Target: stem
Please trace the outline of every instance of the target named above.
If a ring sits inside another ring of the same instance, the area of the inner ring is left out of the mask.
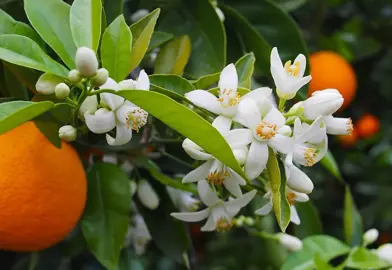
[[[78,105],[78,103],[72,100],[68,97],[66,97],[65,101],[70,105],[71,105],[76,108]]]
[[[106,89],[99,89],[101,90],[91,91],[86,95],[90,96],[97,95],[103,93],[112,93],[116,92],[114,90]]]
[[[286,102],[286,100],[284,99],[280,99],[279,102],[279,107],[278,107],[281,112],[284,110],[284,106]]]
[[[193,168],[195,167],[190,164],[170,154],[163,150],[160,150],[160,152],[162,155],[167,157],[181,164],[190,168],[195,169]]]

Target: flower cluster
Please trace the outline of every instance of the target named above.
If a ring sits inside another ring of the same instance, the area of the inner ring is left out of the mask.
[[[304,76],[306,65],[306,58],[301,53],[293,62],[289,61],[283,64],[275,47],[271,53],[271,72],[276,88],[276,93],[279,98],[279,108],[271,101],[272,89],[267,87],[258,88],[246,93],[240,92],[238,88],[238,75],[234,65],[230,64],[224,68],[220,75],[218,96],[207,90],[195,90],[186,94],[186,98],[195,105],[217,115],[212,124],[223,136],[230,146],[238,162],[242,167],[247,178],[251,181],[259,178],[266,167],[270,154],[274,153],[283,162],[287,180],[286,195],[291,208],[291,219],[293,223],[299,224],[300,220],[294,206],[296,201],[303,202],[309,200],[308,194],[313,191],[313,184],[310,178],[301,170],[299,166],[312,166],[322,159],[328,148],[328,134],[338,135],[349,134],[353,131],[351,120],[347,118],[337,118],[332,115],[343,105],[343,98],[336,89],[327,89],[316,92],[306,100],[295,104],[290,109],[285,110],[286,101],[294,98],[299,90],[311,80],[311,76]],[[243,195],[241,187],[247,185],[247,181],[212,155],[190,140],[186,138],[182,145],[187,154],[194,159],[205,161],[201,166],[190,172],[183,179],[183,183],[198,182],[198,190],[201,200],[208,208],[199,212],[189,213],[173,213],[172,216],[184,221],[192,222],[199,221],[208,217],[207,222],[202,228],[203,231],[221,230],[230,228],[232,220],[239,210],[251,201],[256,194],[256,189]],[[265,181],[265,198],[268,203],[254,213],[264,215],[270,213],[273,207],[271,192],[268,181]],[[222,185],[235,197],[225,201],[218,197],[216,190]]]

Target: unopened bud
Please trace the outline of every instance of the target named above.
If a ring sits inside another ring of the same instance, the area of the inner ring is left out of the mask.
[[[379,235],[379,233],[377,229],[373,228],[365,232],[363,236],[363,240],[365,245],[368,245],[373,243],[378,239]]]
[[[61,127],[59,130],[59,136],[62,140],[70,142],[75,140],[77,136],[77,131],[74,127],[70,125],[68,125]]]
[[[152,210],[155,210],[159,205],[159,198],[158,196],[148,181],[143,179],[139,181],[138,185],[137,194],[140,201],[144,206]]]
[[[98,69],[98,61],[94,51],[91,49],[87,47],[81,47],[77,49],[75,60],[76,67],[77,69],[83,77],[87,77],[88,78],[93,77],[96,73]]]
[[[63,99],[69,96],[70,90],[69,86],[64,83],[59,83],[55,88],[55,92],[56,98],[61,99]]]
[[[54,94],[55,90],[55,88],[59,83],[63,82],[63,79],[61,77],[51,74],[47,73],[43,73],[39,78],[36,84],[36,90],[41,94],[47,95]]]
[[[244,221],[246,225],[251,226],[253,226],[255,224],[255,220],[251,217],[246,217]]]
[[[377,256],[381,259],[391,264],[392,264],[392,244],[388,243],[390,244],[385,244],[379,247],[376,251]]]
[[[84,121],[85,118],[84,117],[85,113],[88,111],[92,114],[93,114],[97,111],[98,105],[98,103],[97,96],[93,95],[95,96],[90,96],[85,99],[80,107],[79,112],[79,118]]]
[[[299,238],[292,236],[288,234],[283,233],[279,233],[278,235],[280,244],[285,248],[290,251],[296,251],[301,250],[303,245],[301,240]]]
[[[95,76],[91,79],[93,86],[98,87],[99,87],[105,84],[109,76],[109,74],[108,70],[104,68],[99,68]]]
[[[71,83],[76,84],[80,82],[82,78],[79,71],[75,69],[74,69],[70,71],[68,75],[68,78]]]
[[[314,92],[311,97],[304,101],[304,114],[306,118],[313,120],[320,116],[328,116],[334,113],[342,106],[344,99],[337,89],[327,89],[326,90],[318,91]]]

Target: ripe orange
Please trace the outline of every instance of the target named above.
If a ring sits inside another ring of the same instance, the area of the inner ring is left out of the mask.
[[[54,147],[37,128],[33,122],[28,122],[0,136],[0,249],[19,251],[36,251],[44,249],[53,245],[64,239],[73,228],[79,219],[85,206],[87,187],[85,172],[81,162],[76,152],[71,145],[63,142],[61,150]]]
[[[356,94],[357,82],[355,73],[350,63],[337,53],[328,51],[321,51],[312,54],[310,57],[310,63],[312,80],[310,82],[308,96],[309,96],[314,92],[318,90],[323,90],[329,88],[334,88],[338,90],[344,98],[344,102],[342,106],[342,109],[348,106],[352,101]]]
[[[380,123],[377,117],[371,114],[364,114],[358,121],[356,125],[356,128],[359,136],[363,138],[367,138],[371,137],[375,134],[378,133],[380,127]]]
[[[357,132],[355,128],[350,135],[339,135],[338,138],[339,141],[342,146],[346,148],[350,148],[354,146],[357,142],[359,139],[358,133]]]

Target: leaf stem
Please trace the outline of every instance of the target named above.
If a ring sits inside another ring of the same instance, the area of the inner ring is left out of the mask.
[[[286,100],[284,99],[280,99],[279,102],[279,107],[278,107],[281,112],[283,112],[285,103],[286,103]]]

